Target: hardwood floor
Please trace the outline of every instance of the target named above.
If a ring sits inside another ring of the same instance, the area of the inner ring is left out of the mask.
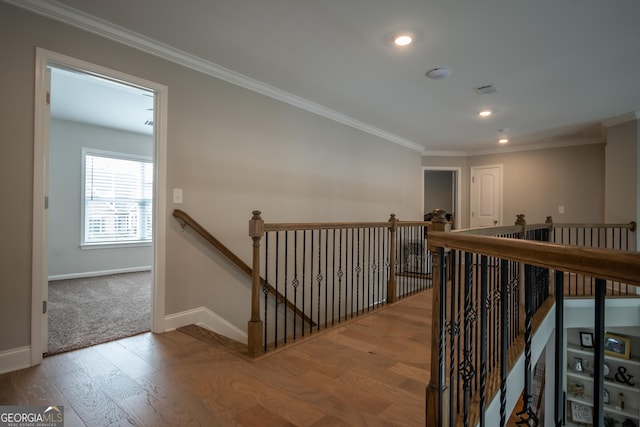
[[[431,320],[431,294],[429,290],[299,342],[253,361],[232,346],[215,343],[192,328],[156,335],[148,333],[76,351],[45,358],[42,365],[0,376],[0,405],[65,405],[65,427],[85,426],[271,426],[424,426],[425,390],[429,375]]]

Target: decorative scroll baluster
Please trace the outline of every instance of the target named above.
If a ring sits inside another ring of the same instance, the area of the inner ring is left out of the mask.
[[[532,322],[534,313],[533,310],[533,285],[525,282],[525,347],[524,354],[525,358],[524,363],[524,381],[523,404],[522,410],[516,414],[520,418],[516,425],[539,426],[539,421],[532,408],[532,377],[531,373],[532,343]]]
[[[465,427],[469,427],[470,404],[472,388],[472,382],[475,375],[475,368],[473,364],[473,355],[471,329],[475,316],[472,303],[472,284],[473,282],[472,253],[466,252],[464,256],[465,258],[464,296],[465,300],[464,305],[463,349],[462,360],[459,364],[459,370],[463,385],[464,400],[463,401],[463,423]]]
[[[457,279],[455,274],[457,262],[457,251],[451,251],[446,258],[448,261],[444,267],[445,271],[451,271],[451,275],[450,280],[452,284],[450,288],[451,292],[449,297],[450,299],[450,310],[449,323],[447,329],[450,338],[449,359],[449,402],[454,402],[455,380],[456,341],[460,334],[459,322],[455,322],[459,312],[456,302],[456,297]],[[449,407],[449,420],[455,420],[454,410],[456,405],[452,404]],[[446,299],[446,295],[443,295],[443,299]],[[457,405],[459,408],[459,399]]]
[[[487,286],[488,286],[487,257],[483,255],[481,258],[480,293],[480,307],[481,311],[480,320],[480,418],[480,426],[483,427],[486,425],[485,421],[486,399],[487,356],[487,310],[489,304]]]
[[[292,285],[294,294],[294,303],[297,307],[298,303],[298,289],[299,285],[298,272],[298,232],[297,229],[294,233],[294,277],[292,281]],[[299,316],[294,316],[293,321],[293,339],[296,340],[297,324],[297,317]],[[304,328],[304,323],[302,325]]]
[[[283,278],[284,292],[285,300],[288,300],[288,288],[287,284],[288,272],[288,258],[289,254],[288,243],[289,245],[288,236],[288,231],[285,231],[284,234],[285,243],[284,266],[284,274]],[[287,343],[287,328],[288,324],[287,319],[288,311],[285,304],[283,304],[283,339],[284,343]],[[276,297],[276,301],[278,300]]]
[[[328,304],[329,277],[328,262],[329,258],[328,254],[329,244],[329,230],[325,228],[325,270],[324,268],[325,274],[324,282],[325,294],[325,328],[327,327],[329,322],[328,319],[328,312],[329,302]]]
[[[341,229],[339,232],[339,258],[338,256],[339,261],[338,272],[337,277],[338,275],[338,322],[340,323],[341,319],[342,297],[342,279],[344,274],[343,271],[342,260],[343,262],[343,252],[342,254],[343,246],[343,238],[344,230]]]
[[[501,305],[500,316],[501,320],[500,333],[501,337],[500,360],[501,371],[500,376],[501,381],[500,386],[500,426],[503,427],[506,425],[506,409],[507,387],[508,349],[510,341],[509,338],[509,267],[509,261],[505,260],[501,260],[501,264],[500,268],[501,274],[501,286],[500,290],[501,298]]]
[[[317,257],[318,265],[318,272],[315,278],[317,282],[317,330],[319,331],[321,327],[321,292],[323,276],[322,273],[322,256],[321,258],[322,250],[322,239],[321,230],[318,230],[318,259]]]
[[[264,351],[267,352],[268,340],[268,289],[265,283],[268,282],[269,274],[269,260],[268,256],[265,256],[265,276],[266,280],[264,285],[262,287],[262,291],[264,295]],[[265,248],[266,254],[269,254],[269,239],[270,233],[266,233],[265,238]]]

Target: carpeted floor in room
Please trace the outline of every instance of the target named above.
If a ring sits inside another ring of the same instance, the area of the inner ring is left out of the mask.
[[[150,330],[151,294],[151,285],[152,275],[150,271],[85,278],[53,281],[49,282],[49,291],[48,304],[49,320],[48,355],[60,353],[139,334]]]

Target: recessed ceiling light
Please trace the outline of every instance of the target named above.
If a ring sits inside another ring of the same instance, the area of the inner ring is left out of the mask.
[[[503,128],[498,131],[499,133],[499,137],[498,142],[501,144],[505,144],[509,142],[508,135],[507,135],[510,131],[510,129],[508,128]]]
[[[435,68],[430,70],[426,72],[426,76],[432,79],[440,79],[451,76],[452,72],[451,69],[443,67],[438,67],[440,68]]]
[[[481,117],[488,117],[492,115],[492,111],[490,110],[483,110],[477,113]]]
[[[393,43],[397,46],[406,46],[412,43],[413,41],[413,36],[409,33],[404,32],[406,33],[401,33],[395,34],[392,38]]]

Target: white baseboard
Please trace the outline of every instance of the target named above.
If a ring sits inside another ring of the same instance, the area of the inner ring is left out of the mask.
[[[30,367],[31,365],[31,350],[29,346],[26,346],[0,352],[0,374],[2,374]]]
[[[202,327],[244,344],[248,343],[247,333],[243,331],[219,316],[204,306],[197,308],[178,313],[172,314],[165,317],[165,331],[169,331],[174,330],[180,327],[195,324]]]
[[[116,274],[137,272],[148,271],[152,270],[152,266],[141,266],[137,267],[123,268],[109,270],[95,271],[91,272],[75,273],[68,274],[54,275],[48,277],[48,281],[63,280],[82,278],[110,275]]]

